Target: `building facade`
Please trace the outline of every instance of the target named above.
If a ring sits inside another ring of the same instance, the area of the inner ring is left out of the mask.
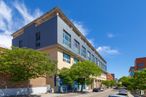
[[[131,66],[129,70],[129,75],[130,77],[134,76],[134,70],[135,72],[134,67],[135,66]]]
[[[144,69],[146,69],[146,57],[141,57],[143,58],[136,58],[134,64],[134,66],[131,66],[129,70],[129,76],[134,76],[134,72],[136,71],[140,71]]]
[[[100,82],[102,80],[106,80],[106,75],[107,67],[106,62],[102,57],[90,43],[85,37],[63,13],[60,9],[56,8],[54,8],[54,9],[35,20],[30,23],[19,30],[12,34],[13,38],[12,42],[13,46],[20,47],[30,48],[48,53],[48,54],[52,59],[57,61],[57,65],[58,69],[62,69],[63,67],[70,68],[73,64],[78,62],[79,61],[89,60],[96,63],[104,72],[101,76],[98,77],[94,80],[97,80],[97,83],[92,85],[92,87],[96,87],[98,82]],[[53,76],[51,80],[50,78],[48,82],[55,90],[55,84]],[[41,87],[40,83],[39,82],[38,84],[36,80],[37,85],[36,84],[37,88],[39,86]],[[44,80],[43,78],[42,81]]]
[[[136,58],[134,67],[135,71],[139,71],[145,69],[146,67],[146,57],[142,57],[144,58]]]
[[[114,80],[114,78],[113,74],[109,73],[107,73],[107,80]]]

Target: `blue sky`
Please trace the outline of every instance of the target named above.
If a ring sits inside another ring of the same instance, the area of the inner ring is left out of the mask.
[[[146,0],[0,0],[0,46],[7,47],[11,47],[11,38],[10,34],[36,18],[55,7],[59,7],[65,14],[76,26],[88,39],[105,59],[106,59],[109,72],[114,73],[118,78],[124,75],[128,75],[128,70],[130,66],[134,64],[135,57],[142,57],[146,56],[146,46],[145,44],[146,40],[145,36],[146,36]]]

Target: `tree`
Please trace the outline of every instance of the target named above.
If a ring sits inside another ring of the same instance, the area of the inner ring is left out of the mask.
[[[102,71],[96,64],[90,61],[82,61],[84,62],[79,62],[76,64],[74,64],[71,68],[71,72],[70,70],[73,79],[79,83],[80,85],[81,83],[81,93],[83,90],[83,86],[84,84],[88,84],[91,83],[92,77],[96,77],[100,75]]]
[[[146,69],[143,69],[145,70],[135,72],[134,76],[136,87],[137,89],[142,90],[146,89]]]
[[[112,80],[104,80],[106,81],[102,81],[102,84],[108,87],[112,87],[116,85],[116,81]]]
[[[131,77],[126,77],[125,75],[123,78],[122,76],[119,80],[120,83],[121,81],[122,85],[123,86],[125,87],[129,90],[136,90],[137,84],[136,85],[137,80],[136,82],[135,78]]]
[[[122,86],[127,87],[128,87],[129,84],[130,86],[130,77],[129,77],[124,76],[120,78],[119,81],[120,82],[122,83]]]
[[[9,75],[10,77],[10,81],[16,82],[23,81],[28,81],[30,79],[40,77],[46,77],[46,75],[52,75],[54,72],[56,68],[56,62],[51,60],[48,55],[39,51],[34,50],[30,49],[22,48],[14,48],[11,50],[6,50],[4,54],[0,56],[0,73]]]
[[[70,69],[66,68],[62,68],[59,73],[59,76],[63,81],[64,86],[65,84],[70,85],[71,85],[73,84],[73,80],[71,74],[70,73]]]

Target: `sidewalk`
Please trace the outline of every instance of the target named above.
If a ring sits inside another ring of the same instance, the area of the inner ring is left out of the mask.
[[[128,97],[134,97],[129,91],[128,92]]]

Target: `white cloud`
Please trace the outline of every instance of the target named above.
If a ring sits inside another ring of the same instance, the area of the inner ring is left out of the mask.
[[[114,38],[116,36],[114,34],[110,33],[108,33],[107,36],[109,38]]]
[[[21,2],[15,2],[11,4],[14,5],[10,7],[7,3],[4,2],[4,0],[0,0],[0,46],[3,47],[10,48],[12,43],[11,44],[12,39],[11,34],[19,28],[25,25],[25,24],[30,22],[41,15],[43,13],[38,9],[37,9],[32,12],[28,11],[28,8]],[[19,13],[21,17],[20,20],[17,16],[16,18],[16,14],[17,14]],[[15,11],[17,10],[18,12]],[[21,19],[22,18],[24,19]]]
[[[0,34],[0,47],[9,48],[11,48],[11,43],[12,37],[10,35],[4,34]]]
[[[116,55],[121,53],[119,51],[108,46],[101,46],[97,48],[97,50],[100,54],[105,55]]]
[[[12,24],[12,11],[10,7],[6,5],[6,3],[2,1],[0,1],[0,24],[1,22],[0,26],[0,30],[1,30],[4,32],[2,33],[9,34],[9,30],[10,31],[12,27],[11,28]]]
[[[71,20],[73,23],[84,36],[87,36],[88,32],[88,30],[84,25],[82,22],[76,21],[71,19]]]
[[[29,23],[30,22],[40,16],[42,13],[39,9],[34,10],[34,13],[30,12],[26,6],[22,3],[15,2],[14,5],[18,12],[20,13],[24,20],[25,24]]]
[[[93,39],[87,38],[87,36],[89,33],[89,31],[82,22],[71,19],[71,20],[73,23],[81,33],[85,36],[92,45],[95,46],[94,39],[92,38]]]

